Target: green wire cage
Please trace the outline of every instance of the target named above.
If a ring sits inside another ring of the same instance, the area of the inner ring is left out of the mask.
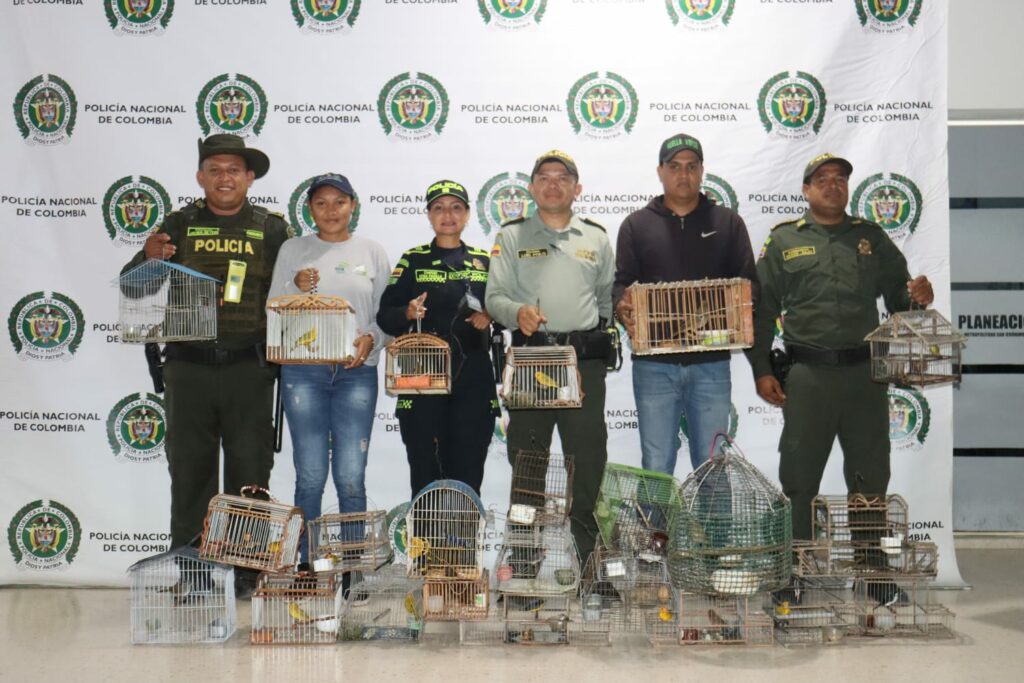
[[[664,557],[667,549],[669,521],[672,515],[672,510],[680,505],[679,482],[669,475],[614,463],[607,463],[594,513],[601,537],[606,547],[616,549],[633,556]]]

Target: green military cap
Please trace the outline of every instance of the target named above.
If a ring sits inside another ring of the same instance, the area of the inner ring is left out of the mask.
[[[703,162],[704,158],[701,143],[695,137],[685,134],[678,134],[669,138],[662,143],[659,153],[659,165],[663,165],[671,161],[674,156],[680,152],[688,150],[695,153],[699,161]]]
[[[248,169],[253,171],[256,178],[262,177],[268,172],[270,165],[269,157],[260,150],[245,146],[245,140],[239,136],[231,134],[214,134],[209,136],[204,140],[200,138],[198,142],[199,164],[209,157],[224,154],[241,156],[246,162]]]
[[[426,201],[428,209],[435,200],[445,196],[451,196],[456,198],[463,202],[468,208],[470,204],[468,192],[464,186],[454,181],[448,180],[440,180],[430,185],[427,190],[426,195]]]
[[[538,157],[531,173],[531,179],[538,171],[543,164],[552,161],[556,161],[564,165],[571,175],[573,175],[578,181],[579,173],[575,161],[566,153],[556,149],[552,149]]]
[[[806,167],[803,176],[804,185],[808,183],[811,176],[820,168],[826,164],[831,163],[839,164],[848,176],[852,174],[853,168],[852,164],[848,160],[829,153],[825,153],[816,157],[809,162]]]

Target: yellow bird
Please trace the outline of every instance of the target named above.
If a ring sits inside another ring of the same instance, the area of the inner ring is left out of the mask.
[[[317,341],[318,334],[317,327],[314,326],[301,336],[295,343],[294,348],[301,346],[305,346],[309,350],[312,345]]]
[[[289,616],[298,622],[306,622],[310,620],[309,615],[295,602],[290,602],[288,605],[288,610]]]
[[[658,615],[660,620],[664,622],[672,621],[673,615],[670,609],[666,607],[662,606],[659,610]]]
[[[429,542],[426,538],[420,537],[413,537],[408,548],[408,554],[411,559],[416,559],[427,554],[430,546]]]
[[[410,615],[417,616],[416,603],[414,597],[411,593],[407,593],[405,597],[404,604],[406,610]]]
[[[791,610],[789,601],[783,601],[782,603],[776,606],[775,611],[777,615],[781,616],[785,616],[789,615]]]
[[[539,370],[535,372],[535,379],[541,386],[555,389],[559,388],[559,384],[551,377],[543,372]]]

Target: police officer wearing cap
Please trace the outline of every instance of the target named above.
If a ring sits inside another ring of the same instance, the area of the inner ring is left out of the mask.
[[[434,480],[443,478],[460,480],[480,493],[487,450],[493,435],[495,417],[500,416],[488,346],[491,318],[484,306],[490,259],[486,251],[467,245],[460,238],[470,218],[470,198],[464,186],[452,180],[441,180],[429,186],[426,193],[428,219],[436,237],[431,242],[407,250],[399,260],[385,289],[376,320],[383,331],[395,336],[415,330],[418,321],[422,330],[448,340],[452,354],[452,387],[449,395],[401,395],[397,401],[396,412],[410,468],[410,483],[413,496]]]
[[[803,194],[810,206],[801,219],[776,225],[765,242],[757,266],[762,293],[755,307],[755,346],[746,352],[754,373],[758,394],[769,403],[782,407],[785,422],[780,441],[780,483],[792,502],[794,539],[809,539],[811,530],[810,508],[837,435],[843,452],[845,481],[849,492],[870,496],[885,495],[890,478],[887,385],[870,380],[869,348],[863,338],[878,325],[877,297],[881,296],[889,312],[908,310],[912,304],[927,305],[933,301],[932,286],[924,275],[911,280],[905,258],[878,224],[846,214],[851,163],[845,159],[826,153],[809,162],[803,175]],[[777,363],[777,374],[786,379],[784,384],[774,375],[771,354],[775,323],[783,316],[783,338],[791,365],[787,376]]]
[[[604,414],[606,362],[610,340],[604,331],[612,315],[612,289],[615,265],[610,241],[603,227],[573,213],[572,206],[582,189],[576,164],[565,152],[553,150],[541,155],[534,164],[529,189],[538,210],[531,216],[509,222],[498,233],[492,252],[491,273],[487,294],[487,309],[496,320],[513,331],[513,344],[570,344],[576,347],[584,397],[581,409],[511,411],[508,432],[508,453],[513,465],[518,451],[549,450],[554,427],[558,427],[563,451],[575,457],[572,511],[572,529],[581,560],[585,562],[594,547],[597,528],[592,514],[607,457],[607,433]]]
[[[280,247],[292,232],[282,216],[250,203],[246,195],[254,180],[265,176],[271,163],[265,153],[245,145],[243,138],[228,134],[216,134],[198,142],[198,170],[195,178],[206,196],[168,215],[122,272],[132,269],[146,259],[166,259],[227,282],[228,271],[241,281],[240,293],[219,291],[222,298],[217,309],[217,338],[211,341],[167,343],[164,370],[167,433],[165,446],[171,479],[171,545],[184,546],[201,532],[209,500],[218,493],[219,453],[224,450],[223,491],[235,494],[245,485],[267,486],[273,462],[273,391],[277,370],[265,362],[265,305],[272,272]]]

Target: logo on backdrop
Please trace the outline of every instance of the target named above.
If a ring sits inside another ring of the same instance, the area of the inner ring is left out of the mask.
[[[104,7],[107,19],[111,27],[119,35],[133,35],[140,36],[161,34],[166,28],[174,11],[174,0],[104,0]]]
[[[732,16],[735,7],[735,0],[665,0],[666,7],[673,24],[678,25],[681,19],[684,26],[696,30],[711,30],[727,26]]]
[[[915,231],[920,221],[923,205],[921,193],[915,183],[905,176],[893,173],[878,173],[867,178],[858,185],[852,196],[850,208],[852,214],[877,223],[884,228],[891,239],[897,242],[904,239]]]
[[[106,192],[103,201],[103,217],[109,237],[118,246],[141,247],[152,230],[163,222],[165,217],[170,210],[171,202],[166,190],[156,181],[145,176],[127,176],[115,181]]]
[[[79,521],[72,511],[57,501],[42,499],[27,504],[15,514],[8,528],[9,545],[16,564],[20,568],[43,570],[67,568],[74,559],[79,547],[82,533]]]
[[[631,132],[637,117],[638,101],[637,94],[628,81],[613,72],[593,72],[577,80],[570,90],[567,100],[567,108],[570,122],[575,132],[595,138],[604,139],[616,137],[622,134]]]
[[[920,450],[926,440],[930,424],[930,408],[923,394],[915,389],[890,386],[888,391],[889,429],[890,441],[894,449]]]
[[[223,74],[210,80],[203,88],[197,100],[196,107],[199,124],[205,136],[214,133],[229,133],[245,137],[260,134],[266,119],[268,106],[266,94],[257,82],[242,74]]]
[[[164,443],[166,432],[166,420],[163,401],[159,396],[151,393],[139,393],[126,396],[111,409],[106,422],[108,441],[116,459],[121,462],[153,462],[161,459],[165,456]]]
[[[738,429],[738,412],[734,404],[730,403],[730,409],[728,427],[728,436],[735,439]],[[688,422],[684,413],[680,418],[679,424],[680,428],[679,434],[682,445],[686,445],[689,439],[688,434]]]
[[[290,196],[288,207],[289,222],[297,236],[314,233],[319,233],[309,208],[308,197],[308,190],[316,176],[311,176],[299,184]],[[362,205],[358,201],[358,193],[354,198],[357,202],[356,207],[351,216],[349,227],[349,233],[355,232],[358,222]]]
[[[447,93],[441,83],[429,75],[421,72],[407,72],[396,76],[387,82],[380,92],[377,104],[377,109],[381,124],[386,134],[405,140],[421,140],[439,135],[445,126],[449,111],[449,102]]]
[[[477,196],[477,212],[480,225],[484,233],[488,235],[498,230],[501,226],[509,221],[533,215],[535,208],[535,203],[527,188],[531,178],[526,174],[518,172],[509,172],[495,175],[484,184]]]
[[[758,106],[761,120],[767,132],[790,138],[800,138],[819,132],[825,116],[826,102],[825,92],[819,81],[809,73],[798,71],[793,75],[789,72],[780,72],[766,82],[759,93]]]
[[[50,145],[60,143],[66,143],[72,134],[75,125],[77,113],[77,102],[74,92],[64,80],[52,74],[43,74],[29,81],[18,91],[14,103],[14,110],[18,128],[23,138],[30,144]]]
[[[57,291],[48,296],[40,291],[27,295],[17,302],[9,315],[8,326],[11,340],[20,360],[70,360],[82,341],[85,320],[81,310],[73,300]]]
[[[739,203],[738,198],[732,186],[724,179],[719,176],[712,174],[705,174],[701,189],[711,201],[718,205],[738,212]]]
[[[861,25],[876,32],[885,33],[894,33],[902,31],[908,27],[914,27],[921,12],[923,0],[855,0],[857,14]]]
[[[400,566],[408,564],[409,559],[407,551],[407,532],[406,525],[408,512],[411,505],[409,500],[393,508],[387,513],[388,531],[388,536],[394,556],[393,563]]]
[[[298,26],[305,31],[312,33],[331,33],[348,30],[353,26],[359,13],[361,0],[291,0],[292,13]]]
[[[546,10],[547,0],[478,0],[478,7],[485,23],[497,27],[509,29],[517,29],[539,24]]]

